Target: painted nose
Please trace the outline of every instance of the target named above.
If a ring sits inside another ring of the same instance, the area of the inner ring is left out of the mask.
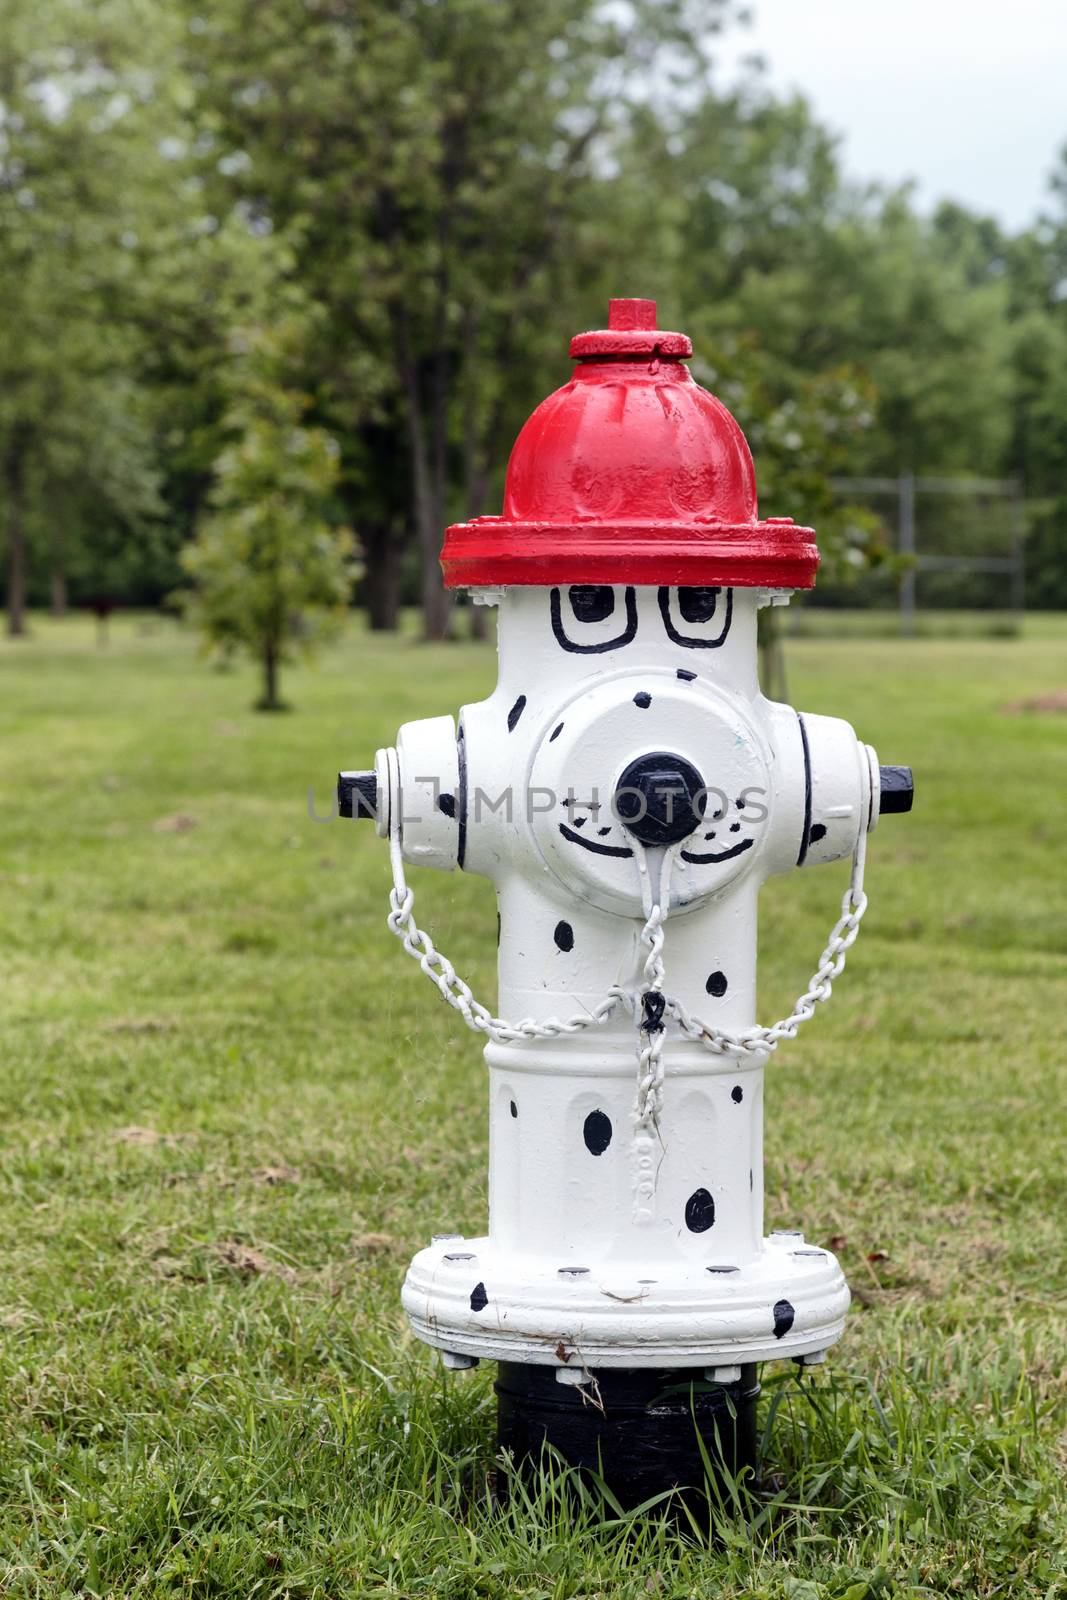
[[[614,798],[614,813],[631,834],[644,845],[663,846],[679,842],[690,834],[702,820],[706,802],[705,783],[699,771],[685,758],[673,753],[655,752],[638,757],[627,766],[619,779]]]

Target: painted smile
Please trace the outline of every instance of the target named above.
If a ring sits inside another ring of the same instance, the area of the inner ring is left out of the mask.
[[[680,852],[681,859],[690,864],[709,864],[720,863],[736,857],[752,847],[754,840],[747,839],[727,850],[715,853],[693,853],[684,850]]]
[[[591,852],[607,856],[628,858],[632,856],[632,850],[627,847],[616,847],[600,844],[591,839],[584,838],[565,824],[559,824],[559,830],[562,836],[568,840]]]

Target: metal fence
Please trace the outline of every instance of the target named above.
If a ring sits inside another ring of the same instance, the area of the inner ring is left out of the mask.
[[[907,561],[897,587],[901,633],[914,634],[919,604],[961,605],[959,591],[968,585],[943,582],[945,577],[987,575],[1001,582],[989,588],[996,608],[1021,617],[1025,604],[1024,530],[1025,513],[1022,483],[1013,479],[927,477],[905,473],[897,477],[845,477],[832,480],[835,493],[870,505],[896,533],[896,552]],[[939,508],[937,514],[917,514],[917,504],[928,495]]]

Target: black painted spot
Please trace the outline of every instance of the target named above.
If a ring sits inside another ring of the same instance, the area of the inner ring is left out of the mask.
[[[704,839],[709,842],[716,837],[715,831],[710,831],[704,835]]]
[[[501,937],[501,915],[498,909],[496,917],[496,945],[499,950]]]
[[[508,714],[507,723],[509,732],[514,730],[525,708],[527,702],[525,695],[520,695],[515,702]]]
[[[588,1113],[583,1125],[583,1137],[586,1147],[593,1156],[600,1156],[607,1149],[612,1139],[613,1131],[611,1120],[604,1112],[598,1109]]]
[[[809,833],[809,843],[813,844],[819,841],[825,837],[827,832],[825,825],[817,823],[812,826]]]
[[[725,974],[721,971],[712,972],[706,981],[706,992],[716,998],[720,998],[727,993],[728,983]]]
[[[589,818],[584,816],[580,817],[576,816],[572,819],[574,828],[582,828],[588,823]]]
[[[488,1297],[484,1283],[479,1282],[472,1291],[470,1297],[470,1307],[472,1311],[479,1312],[483,1310],[488,1303]]]
[[[437,804],[440,811],[450,818],[454,818],[456,813],[456,807],[455,796],[450,793],[440,793],[437,798]]]
[[[633,702],[639,709],[646,709],[650,707],[651,703],[651,695],[643,691],[636,694],[633,698]]]
[[[513,1119],[517,1119],[518,1115],[518,1109],[517,1104],[513,1098],[510,1102],[510,1114]]]
[[[711,1228],[715,1220],[715,1207],[713,1197],[707,1189],[699,1188],[691,1195],[686,1203],[685,1212],[685,1220],[687,1228],[694,1233],[702,1233]]]
[[[598,829],[597,832],[599,837],[604,837],[611,833],[611,826],[609,825]]]
[[[695,672],[685,669],[677,669],[676,675],[679,680],[686,681],[694,681],[697,675]]]
[[[793,1325],[795,1317],[795,1311],[793,1306],[787,1299],[782,1299],[775,1304],[773,1310],[774,1323],[773,1330],[775,1338],[780,1339],[789,1332]]]
[[[741,823],[735,822],[730,825],[730,830],[733,834],[741,831]]]
[[[555,740],[563,730],[564,724],[562,721],[555,728],[551,734],[549,740],[550,743]]]
[[[573,929],[567,921],[561,920],[556,925],[553,936],[557,948],[564,953],[569,953],[574,947],[574,934]]]
[[[744,1091],[742,1085],[735,1085],[731,1091],[731,1098],[734,1104],[742,1104]]]

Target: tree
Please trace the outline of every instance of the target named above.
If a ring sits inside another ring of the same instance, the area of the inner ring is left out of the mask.
[[[257,710],[284,710],[279,691],[279,667],[297,651],[306,654],[341,627],[356,571],[351,534],[328,519],[339,473],[339,449],[329,433],[304,423],[310,400],[284,386],[285,344],[291,328],[269,334],[257,331],[238,336],[231,402],[224,423],[232,438],[217,459],[210,507],[192,544],[183,553],[183,566],[195,584],[182,598],[188,615],[200,626],[207,641],[227,653],[242,646],[259,661],[263,677]]]
[[[438,7],[411,0],[309,5],[302,0],[225,0],[200,19],[189,48],[211,130],[215,184],[292,243],[301,282],[324,313],[306,379],[322,421],[344,439],[343,486],[349,518],[376,528],[366,543],[376,568],[402,527],[412,530],[418,551],[425,631],[438,637],[448,629],[450,601],[441,586],[437,557],[444,523],[483,510],[494,472],[541,382],[541,357],[550,348],[557,361],[589,288],[600,281],[610,251],[633,262],[635,241],[594,231],[598,192],[608,181],[613,149],[657,76],[676,93],[707,83],[709,42],[731,9],[729,0],[638,0],[622,8],[591,0],[452,0]],[[405,452],[403,476],[380,448],[382,430],[400,428]]]
[[[56,604],[63,606],[68,542],[64,535],[64,515],[75,506],[81,515],[137,526],[154,504],[155,478],[151,436],[138,399],[129,392],[137,338],[119,311],[134,265],[136,240],[150,229],[165,163],[157,144],[167,100],[145,37],[160,45],[168,31],[149,0],[104,0],[88,9],[69,0],[10,0],[0,19],[0,270],[5,287],[5,338],[0,349],[0,492],[5,514],[0,532],[6,551],[8,629],[16,637],[24,631],[27,590],[36,541],[51,566]]]
[[[164,505],[160,496],[156,444],[145,393],[128,374],[104,371],[90,380],[83,371],[77,379],[76,391],[48,422],[47,444],[34,454],[28,523],[31,544],[47,559],[51,610],[56,617],[66,614],[70,581],[80,599],[99,602],[135,598],[139,589],[151,591],[150,573],[160,564],[160,544],[165,540]]]
[[[761,353],[765,401],[794,398],[814,379],[825,389],[833,373],[866,391],[871,403],[869,427],[849,430],[853,473],[988,471],[1004,457],[1009,431],[1008,295],[995,258],[1002,245],[998,232],[971,218],[965,229],[951,207],[933,222],[915,215],[907,192],[849,187],[839,173],[833,142],[799,98],[784,104],[757,95],[731,126],[726,107],[707,101],[680,125],[676,177],[664,185],[685,195],[679,256],[682,302],[695,309],[704,345],[755,343]],[[717,138],[722,157],[709,164],[706,141]]]
[[[1007,280],[1012,302],[1012,434],[1008,467],[1025,485],[1028,509],[1026,555],[1027,605],[1045,608],[1067,608],[1067,317],[1067,146],[1063,147],[1048,184],[1053,205],[1033,229],[1009,242],[1006,250]]]

